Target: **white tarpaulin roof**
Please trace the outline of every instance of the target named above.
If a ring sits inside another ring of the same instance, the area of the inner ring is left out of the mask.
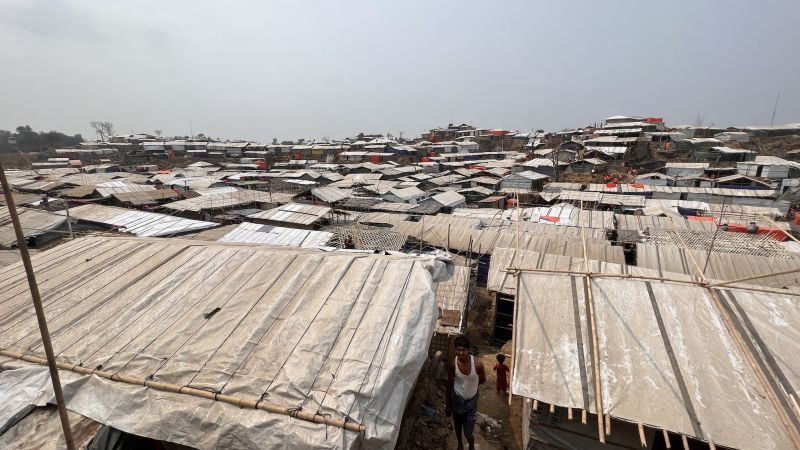
[[[437,317],[433,283],[442,281],[443,264],[430,257],[384,256],[175,240],[103,238],[83,238],[35,255],[34,262],[57,361],[112,373],[209,391],[324,415],[332,419],[354,421],[367,427],[360,433],[284,415],[179,393],[60,370],[68,409],[129,433],[201,448],[393,448],[407,400],[427,354]],[[0,271],[0,349],[44,357],[24,271],[18,263]],[[0,373],[0,386],[14,386],[12,394],[34,404],[51,385],[46,375],[8,370]],[[48,368],[0,357],[3,366],[35,367],[45,374]],[[25,402],[0,402],[1,417],[9,416],[7,409]]]
[[[721,445],[739,448],[782,449],[792,447],[789,433],[779,419],[779,408],[791,419],[795,413],[781,389],[794,393],[800,383],[800,311],[797,296],[740,290],[716,289],[724,309],[731,312],[732,326],[715,305],[709,289],[691,284],[600,277],[591,279],[596,320],[603,412],[614,417],[692,436]],[[557,405],[595,411],[594,382],[585,277],[535,273],[522,273],[517,300],[519,307],[515,330],[517,359],[512,377],[512,393]],[[768,396],[769,389],[757,378],[755,367],[764,368],[768,381],[781,396],[774,404]],[[755,365],[749,364],[745,346],[755,349]],[[744,336],[743,341],[736,341],[734,333]]]

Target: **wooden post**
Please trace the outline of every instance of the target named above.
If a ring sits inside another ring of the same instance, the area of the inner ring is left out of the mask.
[[[40,332],[56,400],[66,445],[69,450],[75,449],[61,384],[43,307],[29,253],[22,228],[2,164],[0,162],[0,179],[8,210],[14,229],[20,254],[26,273],[31,294],[34,305]]]
[[[642,423],[637,423],[640,440],[640,443],[643,448],[647,448],[647,443],[646,438],[645,431]]]

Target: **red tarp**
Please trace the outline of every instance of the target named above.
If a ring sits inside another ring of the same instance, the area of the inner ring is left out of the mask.
[[[687,220],[702,221],[715,222],[716,218],[712,216],[687,216]]]
[[[787,239],[787,235],[785,231],[781,229],[777,228],[769,227],[763,227],[759,226],[755,234],[763,235],[767,235],[772,238],[779,241],[783,241]],[[747,233],[747,225],[739,224],[729,224],[727,230],[731,232]]]
[[[560,221],[560,218],[556,216],[540,216],[540,220],[545,220],[551,222],[556,223]]]

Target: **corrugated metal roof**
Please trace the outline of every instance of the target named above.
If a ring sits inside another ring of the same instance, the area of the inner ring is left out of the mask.
[[[404,200],[408,200],[426,195],[425,191],[423,191],[416,187],[407,187],[409,188],[400,189],[394,188],[390,189],[388,193],[397,197]]]
[[[16,208],[23,232],[26,238],[42,235],[56,229],[66,221],[65,217],[50,212],[22,207]],[[17,243],[16,235],[7,206],[4,206],[0,208],[0,246],[5,247],[15,247]]]
[[[562,190],[558,196],[559,199],[563,201],[572,201],[595,202],[599,202],[602,194],[597,192],[581,191],[576,191]]]
[[[320,231],[302,230],[298,229],[278,227],[247,222],[242,222],[238,227],[219,239],[219,242],[247,243],[308,248],[318,248],[326,246],[333,236],[333,233]]]
[[[115,194],[133,192],[152,191],[156,189],[154,186],[148,185],[130,185],[120,182],[108,182],[102,184],[107,186],[99,185],[95,186],[95,191],[103,197],[109,197]],[[111,187],[107,185],[112,184]]]
[[[120,193],[116,193],[112,195],[117,201],[131,203],[135,205],[140,205],[156,203],[159,200],[165,200],[179,197],[179,195],[174,191],[167,189],[162,189],[158,190],[154,190]]]
[[[531,222],[549,224],[560,226],[564,226],[581,227],[603,229],[614,229],[614,212],[606,211],[583,210],[576,206],[569,204],[558,204],[550,207],[545,207],[523,208],[522,212]],[[559,219],[554,221],[553,218]]]
[[[238,188],[234,187],[226,186],[221,187],[202,189],[193,189],[194,192],[201,196],[208,196],[226,194],[234,194],[240,191]]]
[[[81,198],[88,197],[94,194],[96,188],[92,185],[84,185],[78,186],[66,190],[61,193],[66,197],[69,198]]]
[[[62,181],[36,181],[38,182],[29,183],[22,185],[18,186],[19,191],[20,190],[36,192],[47,192],[58,189],[64,186],[66,184]]]
[[[540,180],[549,178],[549,176],[532,171],[522,171],[524,172],[519,172],[515,174],[509,175],[509,177],[518,176],[526,178],[530,180]]]
[[[40,202],[42,199],[42,195],[37,194],[27,193],[11,192],[12,198],[14,202],[15,206],[23,206],[28,204]],[[6,201],[4,196],[0,194],[0,205],[6,205]]]
[[[601,194],[600,204],[607,205],[617,206],[636,207],[640,208],[645,206],[646,200],[644,196],[636,195],[613,194],[607,193]]]
[[[271,209],[246,216],[251,219],[275,222],[280,222],[304,225],[311,225],[321,220],[331,212],[331,208],[324,206],[311,205],[296,203],[291,203]]]
[[[178,235],[184,233],[193,232],[218,226],[217,223],[186,219],[168,215],[95,204],[87,204],[70,209],[70,218],[91,222],[100,223],[117,228],[121,231],[131,233],[136,235],[149,237]],[[63,210],[60,214],[66,214]]]
[[[444,206],[449,207],[454,207],[460,205],[464,205],[466,201],[465,197],[454,191],[448,191],[435,195],[431,198]]]
[[[629,147],[621,146],[598,146],[586,145],[585,148],[586,151],[595,151],[600,152],[607,155],[618,155],[626,153]]]
[[[345,190],[333,187],[321,187],[312,189],[312,195],[322,201],[328,203],[333,203],[347,198],[352,196],[352,192]]]
[[[674,227],[678,229],[714,230],[717,226],[712,222],[692,220],[688,220],[681,216],[673,217],[627,215],[618,214],[614,216],[616,221],[618,230],[645,230],[649,228],[666,228],[670,229]]]
[[[666,169],[672,169],[670,168],[681,169],[702,169],[704,170],[709,168],[710,164],[701,162],[667,162],[665,166]]]
[[[196,197],[169,203],[163,206],[169,209],[180,211],[192,211],[197,212],[207,209],[215,209],[226,208],[253,203],[273,203],[288,202],[292,200],[293,194],[274,193],[252,190],[238,190],[234,192],[221,193],[209,195],[201,195]]]

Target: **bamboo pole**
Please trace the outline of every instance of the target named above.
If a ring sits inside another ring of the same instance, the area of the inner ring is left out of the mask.
[[[512,403],[512,390],[510,384],[511,379],[513,376],[513,371],[516,365],[516,336],[519,330],[518,322],[518,314],[520,298],[519,293],[521,275],[518,271],[515,276],[516,278],[516,286],[512,319],[512,326],[511,367],[509,371],[509,380],[508,401],[509,407]]]
[[[515,274],[516,281],[514,305],[512,320],[512,355],[510,375],[513,375],[513,369],[516,364],[516,335],[518,331],[518,314],[520,298],[519,293],[521,274],[518,270]],[[517,193],[515,203],[517,215],[516,218],[516,251],[517,267],[520,267],[520,227],[519,229],[520,220],[519,197]],[[512,403],[512,389],[509,388],[508,397],[508,401],[509,407]],[[509,377],[509,382],[511,378]]]
[[[742,278],[709,285],[709,287],[721,287],[728,286],[732,284],[766,278],[777,276],[786,275],[794,273],[800,272],[800,269],[794,269],[773,273],[760,275]]]
[[[599,350],[592,286],[592,278],[586,275],[585,279],[587,287],[587,301],[590,325],[593,366],[594,385],[595,395],[595,402],[598,426],[598,436],[601,443],[606,443],[605,435],[604,418],[602,395],[602,389],[600,376],[599,357]],[[584,261],[584,269],[586,273],[590,273],[586,243],[585,227],[581,225],[581,233]]]
[[[46,356],[42,363],[48,367],[66,444],[68,450],[74,450],[75,447],[58,371],[42,303],[24,234],[2,164],[0,162],[0,181],[8,210],[14,229],[20,254],[26,273],[33,303]]]
[[[616,273],[610,273],[588,272],[573,270],[545,269],[524,269],[519,269],[520,272],[541,273],[557,275],[579,276],[595,278],[617,278],[635,280],[666,282],[691,285],[703,287],[714,286],[701,281],[685,280],[661,277]],[[786,290],[763,288],[759,288],[752,286],[734,286],[735,289],[747,291],[769,293],[791,296],[800,296],[800,292]],[[505,271],[508,273],[513,273],[517,270],[508,267]],[[775,276],[780,274],[771,274],[767,276]]]
[[[55,362],[58,369],[66,370],[83,375],[93,375],[113,381],[148,387],[161,391],[187,395],[221,402],[245,408],[262,410],[273,413],[285,415],[311,422],[334,426],[351,431],[361,432],[365,430],[365,426],[355,422],[331,418],[323,415],[264,402],[258,398],[242,398],[189,387],[155,381],[127,375],[92,369],[69,363]],[[47,365],[47,360],[42,358],[8,350],[0,350],[0,355],[36,364]]]

